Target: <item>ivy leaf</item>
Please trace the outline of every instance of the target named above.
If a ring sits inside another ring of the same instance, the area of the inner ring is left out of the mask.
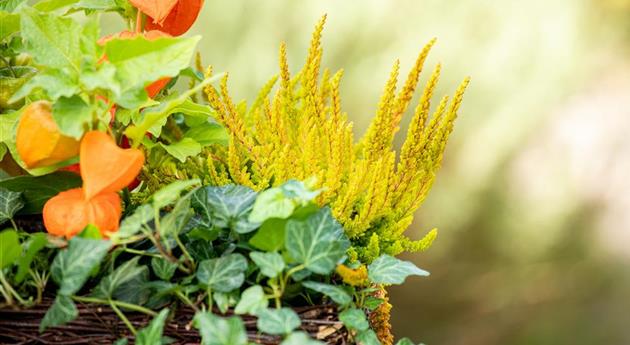
[[[151,260],[151,266],[155,274],[161,279],[165,281],[169,281],[173,276],[178,266],[177,263],[172,262],[164,258],[158,257],[153,257]]]
[[[31,264],[35,257],[35,255],[45,247],[47,243],[47,237],[45,233],[36,233],[31,235],[28,241],[23,244],[23,247],[26,247],[24,254],[17,260],[18,270],[14,278],[17,283],[21,283],[26,276],[29,270]]]
[[[305,205],[309,202],[315,199],[322,191],[321,189],[317,190],[314,190],[306,186],[304,182],[296,180],[289,180],[279,187],[283,192],[286,197],[296,201],[297,202],[302,205]]]
[[[311,338],[310,336],[303,332],[293,332],[286,337],[279,345],[325,345],[325,343],[319,341]]]
[[[224,314],[228,311],[229,308],[236,305],[238,301],[238,296],[234,291],[229,293],[218,292],[214,292],[212,295],[213,299],[220,311]]]
[[[336,303],[341,306],[346,306],[352,302],[352,298],[345,290],[340,287],[328,284],[321,283],[312,281],[307,281],[302,283],[305,287],[323,294],[329,297]]]
[[[65,135],[79,139],[83,136],[84,132],[92,118],[92,109],[82,98],[77,95],[73,95],[72,97],[61,97],[53,105],[52,115],[61,132]]]
[[[383,299],[372,296],[368,296],[365,301],[364,303],[364,307],[371,311],[372,311],[379,307],[384,301]]]
[[[93,292],[93,296],[98,298],[111,299],[118,288],[122,285],[134,279],[138,276],[146,273],[148,267],[137,265],[140,258],[139,256],[127,261],[126,261],[111,273],[103,278],[96,287]]]
[[[243,314],[256,315],[262,310],[266,309],[268,305],[268,301],[266,297],[262,287],[259,285],[254,285],[244,290],[239,301],[234,310],[234,313],[241,315]]]
[[[169,309],[165,308],[150,322],[148,326],[138,331],[136,335],[136,345],[151,345],[162,344],[162,337],[164,325],[167,317],[169,313]]]
[[[174,234],[179,234],[186,225],[193,215],[193,212],[190,205],[190,198],[193,193],[188,193],[177,201],[174,207],[167,215],[162,218],[160,229],[159,227],[160,235],[165,239]]]
[[[279,188],[270,188],[260,193],[256,199],[252,211],[249,216],[249,221],[261,223],[270,218],[276,218],[285,219],[291,216],[295,208],[295,205],[293,201],[285,196],[284,192]]]
[[[201,145],[193,139],[186,137],[176,143],[167,145],[162,143],[158,144],[168,153],[177,159],[181,162],[184,163],[188,157],[194,156],[198,155],[201,151]]]
[[[378,339],[378,338],[376,334],[373,330],[369,329],[358,333],[356,337],[357,345],[381,345],[381,343]]]
[[[285,264],[283,259],[281,255],[275,252],[269,252],[265,253],[261,252],[250,252],[250,257],[260,269],[261,273],[266,276],[270,278],[274,278],[278,276],[285,268]]]
[[[194,318],[194,326],[198,329],[202,339],[202,345],[245,345],[248,343],[247,336],[243,322],[239,317],[222,318],[209,312],[197,312]]]
[[[409,261],[403,261],[388,255],[384,254],[372,262],[368,267],[368,277],[370,281],[376,284],[402,284],[408,276],[414,275],[421,276],[428,276],[429,272],[422,270]]]
[[[199,190],[195,194],[193,198],[193,202],[197,209],[202,208],[209,216],[215,226],[222,228],[230,228],[239,233],[247,233],[256,229],[260,225],[251,223],[247,219],[253,206],[256,196],[256,192],[245,186],[228,185],[219,187],[209,186]],[[205,208],[203,204],[207,205]]]
[[[408,338],[402,338],[395,344],[398,345],[414,345],[414,343]]]
[[[49,327],[53,327],[62,325],[75,319],[78,317],[78,311],[75,304],[69,296],[58,294],[52,306],[48,309],[41,322],[39,328],[40,333]]]
[[[342,311],[339,315],[339,318],[348,329],[359,331],[365,331],[370,327],[365,314],[362,310],[353,308]]]
[[[286,307],[279,309],[264,309],[258,313],[257,328],[262,332],[273,335],[283,335],[290,334],[295,329],[301,325],[301,321],[298,315],[291,309]]]
[[[196,275],[198,280],[202,283],[208,286],[213,290],[223,292],[228,292],[240,287],[243,283],[245,278],[245,272],[247,269],[247,261],[243,255],[239,254],[231,254],[221,257],[202,261],[199,265]]]
[[[312,272],[325,275],[330,273],[344,256],[349,246],[349,241],[344,233],[341,225],[333,217],[329,208],[321,208],[323,209],[303,220],[290,219],[286,226],[286,237],[285,244],[288,251],[292,258],[297,262],[303,264]]]
[[[100,263],[107,253],[111,245],[110,241],[102,240],[86,239],[79,237],[74,237],[69,241],[68,248],[59,252],[55,258],[51,266],[51,274],[53,279],[59,286],[58,294],[69,296],[77,292],[87,280],[93,269]]]
[[[21,192],[13,192],[9,190],[4,188],[0,188],[0,224],[1,224],[13,218],[13,217],[18,211],[24,207],[24,203],[21,197]]]
[[[54,68],[59,68],[70,67],[75,73],[79,73],[82,54],[79,37],[81,37],[82,31],[82,26],[74,20],[67,17],[63,17],[53,14],[41,13],[31,8],[26,7],[22,10],[21,21],[21,34],[25,44],[24,46],[26,50],[33,58],[36,63]]]
[[[19,211],[19,214],[41,214],[45,202],[60,192],[81,186],[82,182],[80,176],[75,173],[62,171],[42,176],[19,176],[6,179],[0,181],[0,187],[15,192],[21,192],[25,204],[24,208]]]
[[[154,207],[159,209],[169,205],[176,201],[179,197],[181,193],[191,187],[200,183],[199,179],[194,179],[190,180],[178,181],[173,182],[154,193],[152,198]]]
[[[21,253],[21,249],[19,241],[17,232],[12,229],[8,229],[0,232],[0,270],[12,264],[20,257]]]
[[[249,241],[252,246],[258,249],[266,251],[277,251],[282,249],[285,247],[286,227],[287,220],[275,218],[267,219],[255,234]]]
[[[132,277],[119,284],[117,288],[114,290],[113,299],[129,303],[140,305],[144,305],[150,299],[151,287],[148,281],[149,275],[149,269],[145,266],[141,266],[145,268],[139,271]]]
[[[148,204],[145,204],[140,206],[130,215],[124,218],[120,226],[118,231],[112,234],[111,238],[112,242],[116,243],[123,239],[125,239],[135,235],[137,233],[145,226],[154,219],[154,210],[152,206]]]

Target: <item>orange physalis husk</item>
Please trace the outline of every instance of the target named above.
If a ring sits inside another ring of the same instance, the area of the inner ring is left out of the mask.
[[[67,160],[75,156],[79,153],[79,142],[73,138],[61,134],[57,125],[52,116],[52,107],[49,101],[37,101],[27,106],[24,111],[21,118],[17,129],[16,142],[17,152],[28,169],[53,165]]]
[[[174,36],[178,36],[182,35],[189,30],[196,20],[203,5],[204,0],[179,0],[175,6],[164,20],[159,20],[143,10],[149,17],[144,27],[148,30],[160,30]]]
[[[130,184],[136,177],[139,173],[144,163],[144,156],[141,150],[133,148],[123,149],[117,146],[112,137],[105,133],[97,131],[91,131],[84,135],[81,143],[80,152],[80,166],[85,198],[89,199],[101,193],[117,192]]]
[[[48,232],[54,235],[70,238],[81,232],[88,224],[96,225],[104,237],[108,237],[108,234],[117,231],[122,211],[120,198],[116,192],[102,193],[89,200],[85,198],[82,188],[75,188],[58,194],[54,197],[48,200],[43,209],[43,216],[44,224]]]
[[[153,98],[170,82],[171,78],[170,77],[166,77],[158,80],[152,83],[145,87],[146,92],[150,98]],[[140,34],[135,32],[125,30],[119,33],[105,36],[98,40],[98,45],[104,45],[109,41],[115,38],[124,39],[131,39],[136,37]],[[147,40],[155,40],[161,38],[168,37],[172,37],[169,34],[158,30],[152,30],[141,33]],[[100,60],[100,62],[107,61],[107,57],[108,56],[104,55]],[[113,107],[115,113],[115,104]]]
[[[163,22],[176,5],[178,1],[176,0],[130,0],[131,4],[139,10],[155,20],[159,23]]]

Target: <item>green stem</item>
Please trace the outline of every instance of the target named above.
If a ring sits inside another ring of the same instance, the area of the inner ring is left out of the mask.
[[[8,306],[13,304],[13,302],[11,294],[6,292],[3,286],[0,286],[0,294],[2,294]]]
[[[125,247],[124,250],[126,252],[133,254],[147,256],[159,258],[162,258],[162,256],[158,254],[148,253],[149,252],[134,249]]]
[[[99,304],[108,304],[112,305],[113,304],[119,307],[139,312],[149,315],[153,316],[157,316],[157,313],[147,308],[143,307],[139,305],[129,303],[115,300],[106,300],[97,298],[80,296],[72,296],[72,299],[79,302]]]
[[[175,234],[174,237],[176,242],[182,251],[186,259],[189,263],[190,268],[193,272],[195,269],[195,265],[194,260],[190,254],[187,250],[177,234]]]
[[[2,270],[0,270],[0,281],[2,284],[7,293],[8,293],[17,299],[17,300],[20,304],[24,305],[27,303],[21,297],[13,288],[10,284],[6,279]],[[13,302],[13,298],[10,299],[11,302],[9,302],[9,300],[6,301],[10,303]]]
[[[110,305],[115,312],[118,316],[125,324],[135,337],[136,333],[137,335],[137,331],[135,328],[127,318],[120,310],[112,300],[110,300]]]
[[[199,310],[195,304],[185,295],[180,292],[182,291],[176,291],[175,294],[183,302],[187,305],[191,307],[195,312],[198,312]]]
[[[15,222],[13,218],[10,218],[10,221],[12,225],[15,230],[19,230],[16,223]]]

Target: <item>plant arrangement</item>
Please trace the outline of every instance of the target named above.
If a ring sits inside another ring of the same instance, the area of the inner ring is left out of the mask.
[[[0,232],[0,329],[2,342],[39,343],[77,343],[156,344],[200,342],[207,345],[276,344],[393,344],[386,287],[429,272],[394,257],[405,251],[421,251],[429,248],[438,233],[434,229],[417,242],[402,235],[432,186],[468,82],[466,78],[451,99],[444,97],[431,111],[431,102],[441,69],[438,64],[424,87],[399,156],[391,147],[402,117],[412,101],[425,60],[434,41],[423,48],[400,91],[396,91],[400,64],[394,65],[369,131],[355,144],[351,123],[341,109],[339,87],[343,72],[322,71],[320,43],[325,17],[316,26],[304,68],[291,77],[284,44],[280,47],[280,73],[266,84],[252,104],[234,102],[230,96],[227,74],[214,75],[211,67],[203,68],[199,54],[191,66],[199,37],[183,37],[198,16],[203,0],[45,0],[31,4],[18,0],[0,1],[2,58],[0,73],[2,79],[0,149],[2,173],[0,181],[0,222],[7,228]],[[100,35],[99,15],[104,12],[117,12],[129,25],[129,30],[105,36]],[[404,338],[396,344],[414,344]]]

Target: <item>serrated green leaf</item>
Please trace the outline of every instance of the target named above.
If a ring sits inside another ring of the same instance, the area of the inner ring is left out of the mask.
[[[18,211],[24,207],[24,203],[21,192],[14,192],[9,190],[5,188],[0,188],[0,225],[7,221],[13,218],[13,217]]]
[[[194,156],[198,155],[201,151],[201,145],[193,139],[186,137],[176,143],[167,145],[162,143],[158,143],[168,153],[177,159],[181,162],[184,163],[188,157]]]
[[[12,229],[8,229],[0,232],[0,270],[16,262],[16,260],[20,257],[22,250],[19,241],[18,236],[16,231]]]
[[[409,261],[403,261],[388,255],[384,254],[372,262],[368,267],[368,277],[370,281],[376,284],[402,284],[408,276],[414,275],[421,276],[428,276],[429,272],[422,270]]]
[[[162,208],[171,204],[175,202],[179,198],[181,193],[200,183],[200,180],[196,179],[190,180],[181,180],[173,182],[154,193],[152,199],[154,207],[158,209]]]
[[[121,240],[126,239],[138,233],[143,227],[148,225],[154,218],[155,213],[152,205],[145,204],[138,207],[131,215],[124,218],[120,226],[118,231],[112,234],[111,238],[112,242],[116,243]]]
[[[162,336],[165,323],[166,319],[169,314],[169,309],[165,308],[150,322],[148,326],[138,331],[136,335],[136,345],[157,345],[162,344]]]
[[[333,301],[341,306],[346,306],[352,302],[352,298],[345,290],[338,286],[327,284],[311,281],[302,282],[302,284],[305,287],[323,294],[331,298]]]
[[[285,264],[283,259],[281,255],[275,252],[269,252],[265,253],[261,252],[250,252],[250,257],[259,268],[262,274],[270,278],[274,278],[278,276],[285,268]]]
[[[285,244],[287,219],[272,218],[265,221],[254,235],[249,241],[252,246],[258,249],[266,251],[278,251],[284,249]]]
[[[58,69],[52,69],[41,71],[31,78],[19,89],[11,96],[9,103],[14,103],[27,96],[35,90],[44,90],[49,99],[54,102],[61,97],[70,97],[79,92],[79,84],[75,77],[77,75],[68,68],[60,68]]]
[[[81,37],[82,31],[81,25],[72,19],[52,14],[42,13],[30,8],[23,8],[21,18],[21,34],[24,40],[24,45],[25,49],[33,58],[36,63],[54,68],[60,68],[69,67],[77,73],[80,71],[80,66],[82,55],[79,37]]]
[[[257,315],[262,310],[266,309],[268,305],[268,301],[266,297],[262,287],[259,285],[255,285],[249,287],[242,292],[241,298],[234,310],[235,314],[242,315],[242,314]]]
[[[291,308],[283,308],[279,309],[265,309],[259,312],[258,316],[257,325],[258,330],[265,333],[273,335],[285,335],[290,333],[301,325],[301,321],[298,315]]]
[[[358,335],[356,337],[357,345],[381,345],[381,344],[376,334],[373,330],[369,329],[356,334]]]
[[[34,233],[30,237],[22,246],[26,248],[22,256],[17,260],[18,270],[14,278],[17,283],[21,283],[24,279],[28,273],[31,264],[35,257],[35,255],[45,247],[47,243],[47,237],[45,233]]]
[[[239,317],[222,318],[209,312],[197,312],[194,318],[194,326],[198,329],[202,339],[202,345],[247,345],[247,336],[243,322]]]
[[[172,278],[178,266],[178,264],[170,261],[164,258],[153,257],[151,260],[151,266],[154,272],[159,278],[163,280],[168,281]]]
[[[127,261],[126,261],[111,273],[103,278],[101,280],[92,293],[94,297],[106,299],[112,299],[117,289],[122,285],[134,279],[138,276],[144,274],[148,267],[138,265],[139,257],[135,257]]]
[[[243,284],[245,277],[244,273],[247,269],[247,260],[240,254],[231,254],[221,257],[202,261],[199,265],[196,275],[198,280],[202,283],[210,287],[213,291],[228,292],[238,288]]]
[[[288,335],[279,345],[325,345],[325,343],[319,341],[312,338],[307,334],[303,332],[299,331],[300,332],[294,332]]]
[[[92,109],[82,98],[77,95],[70,97],[61,97],[53,105],[52,115],[61,132],[66,135],[79,140],[87,129],[89,129],[89,124],[92,120]]]
[[[52,306],[48,309],[41,322],[38,331],[43,332],[46,328],[51,327],[59,326],[78,318],[78,311],[74,303],[70,297],[64,295],[58,294]]]
[[[51,268],[51,274],[53,279],[59,286],[58,294],[69,296],[77,292],[88,279],[92,271],[102,260],[111,246],[110,241],[102,240],[85,239],[80,237],[74,237],[69,241],[68,248],[59,252],[53,261]]]
[[[339,320],[349,329],[359,331],[366,331],[369,327],[369,323],[364,312],[362,310],[353,308],[342,311],[339,315]]]
[[[197,209],[201,209],[203,204],[207,204],[204,211],[209,214],[209,218],[212,222],[214,226],[221,228],[229,228],[239,233],[247,233],[256,229],[259,225],[248,221],[248,217],[254,203],[257,193],[251,189],[244,186],[229,185],[219,187],[209,186],[198,190],[193,197],[193,206]]]
[[[336,266],[339,261],[344,257],[345,253],[349,246],[349,241],[346,236],[341,225],[333,217],[329,208],[321,208],[323,209],[303,220],[290,219],[287,223],[285,244],[288,251],[291,256],[297,263],[304,264],[306,268],[315,273],[322,274],[329,274]]]

